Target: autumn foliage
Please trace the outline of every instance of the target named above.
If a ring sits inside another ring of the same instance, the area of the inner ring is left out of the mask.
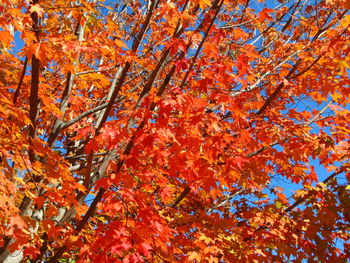
[[[350,255],[350,166],[349,161],[350,103],[350,23],[349,0],[310,1],[306,0],[253,1],[247,0],[104,0],[1,0],[0,8],[0,262],[294,262],[345,262]]]

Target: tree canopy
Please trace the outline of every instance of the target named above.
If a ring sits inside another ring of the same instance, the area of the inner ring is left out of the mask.
[[[0,262],[263,262],[345,262],[349,256],[350,214],[350,143],[350,88],[349,83],[350,55],[350,5],[348,0],[118,0],[1,0],[0,9]]]

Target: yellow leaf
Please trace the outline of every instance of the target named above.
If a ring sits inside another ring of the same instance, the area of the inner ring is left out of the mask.
[[[122,48],[122,47],[126,48],[126,46],[124,42],[118,39],[115,39],[114,41],[117,46]]]
[[[201,257],[199,253],[194,251],[190,252],[187,254],[189,256],[188,259],[189,260],[191,261],[196,260],[199,262],[201,259]]]
[[[199,3],[198,3],[201,9],[205,9],[206,7],[211,5],[211,1],[209,0],[200,0]]]
[[[8,47],[10,46],[10,42],[13,41],[13,37],[10,32],[4,31],[0,31],[0,42],[4,47]]]
[[[38,4],[34,4],[33,6],[32,4],[29,10],[30,13],[32,13],[36,12],[39,17],[42,17],[45,12],[43,8]]]

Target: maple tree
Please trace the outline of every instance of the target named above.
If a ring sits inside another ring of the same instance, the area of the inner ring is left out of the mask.
[[[2,0],[0,4],[0,123],[0,262],[201,262],[281,262],[288,261],[342,262],[349,258],[350,217],[349,124],[350,13],[348,0],[309,1],[305,0],[256,1],[244,0],[122,0],[118,1],[88,0],[69,1],[57,0]],[[328,169],[329,177],[323,178],[311,160],[317,160]],[[296,183],[299,189],[291,193],[280,180]]]

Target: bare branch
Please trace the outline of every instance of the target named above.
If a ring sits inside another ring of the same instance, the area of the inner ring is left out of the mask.
[[[86,111],[74,118],[73,119],[61,124],[60,126],[60,130],[64,129],[70,126],[88,116],[93,113],[95,113],[101,110],[106,108],[107,107],[109,103],[105,102],[107,103],[104,103],[91,109]]]
[[[105,69],[93,70],[81,72],[75,74],[75,76],[79,76],[89,74],[95,73],[99,73],[111,70],[116,68],[116,66],[112,67],[109,67],[111,68]]]

